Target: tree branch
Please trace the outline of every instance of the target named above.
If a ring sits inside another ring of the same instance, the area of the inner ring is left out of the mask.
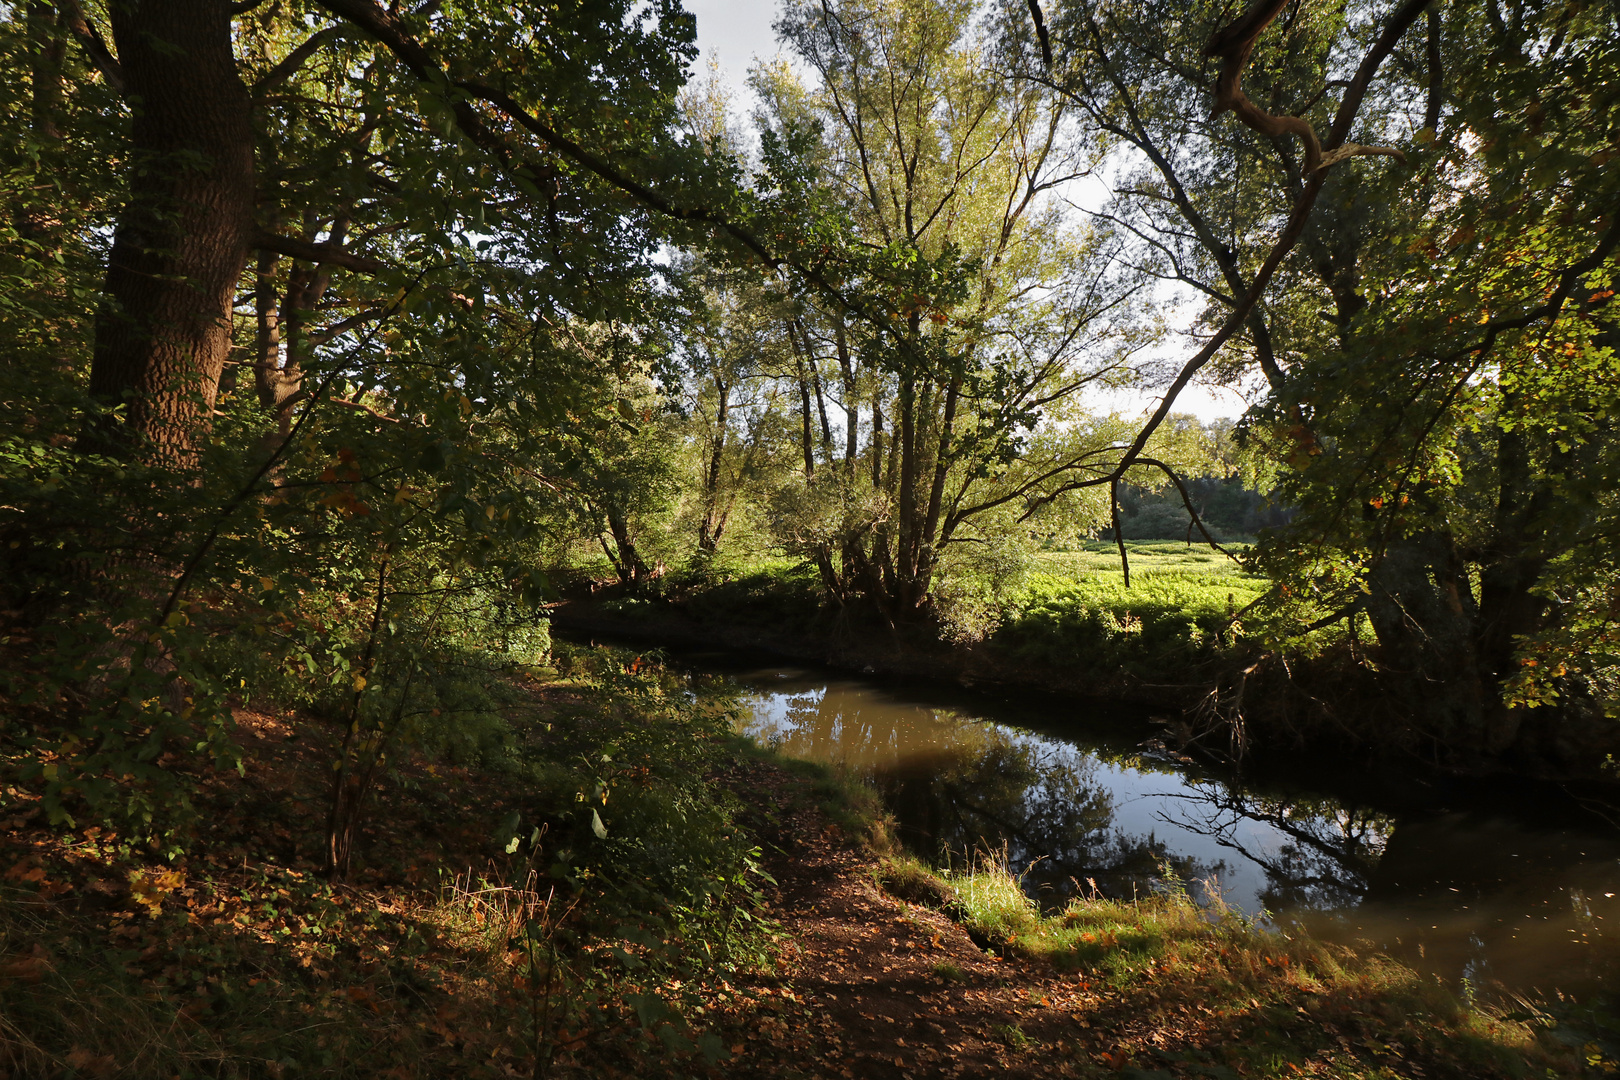
[[[111,87],[121,95],[127,93],[127,82],[121,66],[99,31],[86,17],[77,0],[62,0],[61,9],[66,18],[68,29],[84,51],[92,64],[103,76]]]
[[[319,265],[333,265],[361,273],[373,274],[386,272],[389,268],[386,264],[353,253],[335,245],[312,243],[285,236],[260,228],[255,233],[252,243],[256,249],[270,251]]]
[[[1235,306],[1215,335],[1184,366],[1114,472],[1115,477],[1123,474],[1136,459],[1158,427],[1168,415],[1178,395],[1251,315],[1281,263],[1297,242],[1327,178],[1324,168],[1307,171],[1306,181],[1289,219],[1241,301]],[[1348,133],[1377,69],[1431,0],[1408,0],[1393,14],[1374,46],[1365,55],[1340,104],[1329,137],[1329,146],[1337,149]],[[1211,47],[1219,45],[1223,51],[1242,45],[1245,60],[1264,24],[1248,27],[1256,16],[1250,15],[1212,38]],[[1265,0],[1255,12],[1266,15],[1266,22],[1275,17],[1285,0]],[[1239,30],[1251,35],[1244,47]],[[1232,78],[1242,72],[1240,66]]]
[[[1273,116],[1253,104],[1242,89],[1241,78],[1258,38],[1292,0],[1261,0],[1246,15],[1213,35],[1203,50],[1204,56],[1222,59],[1222,69],[1216,85],[1215,102],[1210,114],[1211,119],[1231,109],[1245,125],[1268,136],[1277,137],[1288,134],[1298,137],[1305,146],[1306,156],[1303,172],[1307,178],[1351,157],[1373,155],[1392,156],[1405,163],[1405,154],[1394,148],[1362,145],[1335,140],[1333,148],[1325,152],[1314,130],[1305,119],[1293,116]],[[1405,22],[1410,23],[1429,1],[1423,0]],[[1400,19],[1400,12],[1392,23]]]
[[[526,109],[504,92],[475,81],[452,80],[441,62],[407,31],[400,19],[371,0],[318,0],[322,8],[362,30],[394,55],[421,82],[459,91],[466,96],[452,95],[451,112],[458,129],[479,148],[491,154],[507,172],[534,183],[539,178],[513,161],[511,149],[499,132],[492,130],[470,101],[480,101],[492,107],[553,150],[624,193],[643,206],[675,220],[708,226],[726,235],[771,268],[790,268],[840,305],[893,339],[902,350],[911,352],[911,343],[888,321],[854,300],[829,278],[792,255],[775,252],[765,242],[721,212],[706,207],[681,205],[637,180],[605,158],[591,152]]]
[[[1039,42],[1045,67],[1050,71],[1053,66],[1053,56],[1048,31],[1042,11],[1037,0],[1027,0],[1027,5],[1030,12]]]
[[[267,90],[289,79],[319,49],[340,36],[340,27],[327,27],[311,36],[293,50],[288,56],[271,68],[252,88],[253,95],[257,97]]]

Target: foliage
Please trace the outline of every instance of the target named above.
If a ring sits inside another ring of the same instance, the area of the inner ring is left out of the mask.
[[[536,1072],[580,1060],[658,1062],[665,1069],[726,1056],[707,1013],[745,1000],[726,983],[761,962],[771,928],[759,915],[758,853],[735,823],[735,800],[705,778],[732,750],[726,699],[710,690],[694,697],[653,665],[615,653],[562,649],[558,662],[574,674],[504,685],[497,713],[508,734],[499,750],[457,766],[426,754],[410,756],[375,795],[387,807],[366,830],[354,885],[335,887],[320,876],[323,823],[298,809],[323,794],[321,724],[293,713],[249,712],[249,777],[208,769],[199,777],[204,818],[188,851],[167,862],[130,844],[131,836],[93,825],[67,833],[47,826],[37,791],[8,787],[6,830],[23,856],[0,881],[1,1065],[30,1074],[70,1067],[90,1076],[114,1067],[140,1075],[318,1072],[349,1077],[402,1068],[408,1074],[504,1075],[513,1062]],[[291,785],[274,798],[255,787],[266,782]]]

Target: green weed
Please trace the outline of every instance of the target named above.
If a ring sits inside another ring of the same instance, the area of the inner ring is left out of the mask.
[[[996,1040],[1012,1049],[1019,1050],[1027,1048],[1031,1043],[1029,1036],[1016,1024],[1000,1024],[992,1026],[992,1033]]]

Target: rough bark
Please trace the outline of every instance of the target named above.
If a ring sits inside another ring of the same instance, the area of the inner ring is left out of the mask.
[[[192,465],[196,445],[208,430],[220,376],[231,345],[232,297],[250,253],[254,196],[253,142],[248,91],[236,73],[229,7],[218,0],[168,0],[164,3],[118,3],[110,5],[113,33],[134,114],[130,196],[117,224],[96,326],[89,391],[105,405],[125,407],[121,421],[100,427],[98,442],[117,445],[171,465]]]

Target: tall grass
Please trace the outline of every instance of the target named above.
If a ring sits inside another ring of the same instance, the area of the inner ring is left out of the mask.
[[[1042,914],[1003,851],[980,852],[936,871],[908,855],[892,856],[879,863],[878,878],[891,892],[948,912],[987,952],[1042,960],[1088,986],[1117,995],[1125,1014],[1149,1010],[1167,1019],[1197,1017],[1199,1027],[1231,1031],[1234,1042],[1275,1057],[1244,1059],[1243,1069],[1261,1075],[1289,1075],[1286,1062],[1307,1060],[1322,1046],[1333,1046],[1344,1025],[1358,1031],[1365,1046],[1407,1048],[1397,1055],[1442,1062],[1456,1075],[1539,1075],[1545,1066],[1568,1067],[1568,1050],[1544,1042],[1520,1015],[1464,1001],[1441,984],[1393,961],[1264,926],[1225,905],[1212,884],[1201,890],[1207,901],[1201,905],[1167,869],[1156,892],[1128,900],[1105,899],[1094,887],[1054,914]]]

